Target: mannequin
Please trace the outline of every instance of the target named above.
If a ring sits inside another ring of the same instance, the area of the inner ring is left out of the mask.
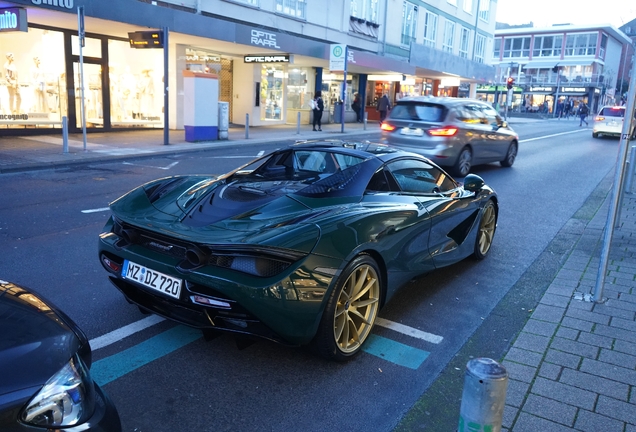
[[[20,101],[17,70],[14,61],[14,54],[10,52],[6,54],[6,61],[4,65],[4,74],[7,82],[7,86],[9,97],[9,104],[8,111],[12,114],[18,114],[20,109]]]
[[[34,97],[32,109],[33,112],[41,113],[48,112],[45,101],[45,78],[43,73],[40,67],[40,61],[39,57],[33,57],[34,65],[31,70],[31,78],[33,89],[33,95]]]
[[[140,99],[139,102],[139,112],[141,116],[146,117],[152,117],[152,113],[154,104],[154,87],[153,80],[151,74],[152,70],[146,69],[142,71],[142,76],[140,77],[139,84]]]

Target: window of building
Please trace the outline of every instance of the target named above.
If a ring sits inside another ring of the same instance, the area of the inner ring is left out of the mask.
[[[451,52],[453,51],[454,40],[455,28],[455,22],[446,19],[445,23],[443,44],[442,48],[444,51]]]
[[[478,34],[476,38],[476,42],[474,60],[475,61],[479,63],[484,63],[484,57],[486,42],[486,37]]]
[[[468,28],[462,27],[461,30],[460,37],[459,56],[464,58],[468,58],[469,39],[470,31]]]
[[[493,58],[496,59],[500,59],[501,47],[502,38],[497,38],[495,39],[494,40],[494,45]]]
[[[605,59],[605,54],[608,40],[608,36],[607,35],[603,33],[601,36],[601,42],[599,54],[600,58]]]
[[[531,37],[520,37],[518,38],[504,38],[504,47],[503,58],[510,58],[529,57],[530,49],[530,45]]]
[[[485,22],[489,22],[490,12],[490,0],[481,0],[479,3],[479,18]]]
[[[468,13],[472,14],[473,2],[473,0],[463,0],[463,10]]]
[[[350,6],[351,8],[350,12],[353,17],[364,19],[369,22],[378,23],[378,8],[379,0],[351,0]]]
[[[402,34],[401,43],[404,45],[410,45],[411,41],[415,41],[417,17],[417,6],[409,2],[404,1],[403,6],[403,13]]]
[[[591,55],[595,55],[598,37],[598,33],[586,33],[582,34],[568,34],[566,38],[566,46],[565,55],[568,56]]]
[[[533,50],[533,57],[544,57],[561,56],[562,52],[563,44],[563,38],[562,34],[557,36],[545,36],[535,37],[534,41]]]
[[[306,0],[276,0],[276,11],[284,14],[299,18],[306,19]]]
[[[426,11],[424,21],[424,45],[434,47],[436,46],[436,35],[437,31],[438,17],[436,14]]]

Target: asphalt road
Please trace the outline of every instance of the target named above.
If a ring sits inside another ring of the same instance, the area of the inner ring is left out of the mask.
[[[497,190],[502,206],[494,245],[488,258],[481,262],[468,260],[411,281],[380,313],[381,318],[442,338],[435,340],[418,338],[378,325],[373,336],[390,346],[418,356],[419,362],[402,364],[383,353],[364,352],[346,364],[329,363],[302,349],[287,348],[263,341],[239,350],[233,338],[225,335],[207,342],[197,333],[163,320],[133,333],[129,326],[147,323],[149,318],[127,303],[109,282],[96,256],[97,236],[108,216],[107,204],[135,186],[157,177],[185,173],[220,173],[235,167],[274,147],[254,145],[220,151],[75,167],[60,170],[1,175],[2,197],[0,204],[0,277],[35,288],[67,312],[84,329],[95,345],[93,373],[118,406],[125,431],[325,431],[392,430],[516,282],[525,274],[560,229],[579,208],[616,163],[618,140],[594,139],[573,120],[523,124],[516,127],[521,137],[519,156],[513,168],[504,169],[493,163],[473,170]],[[514,337],[503,328],[492,337],[507,339]],[[483,355],[476,346],[475,356]]]

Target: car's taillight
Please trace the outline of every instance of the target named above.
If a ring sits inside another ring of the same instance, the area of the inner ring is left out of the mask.
[[[427,131],[429,135],[434,136],[453,136],[457,133],[458,129],[455,127],[441,127],[443,128],[439,128],[431,129]]]
[[[597,116],[596,118],[595,116],[595,121],[601,121],[605,120],[605,117]]]
[[[382,123],[381,126],[381,130],[388,131],[390,132],[396,129],[396,127],[392,125],[386,123]]]

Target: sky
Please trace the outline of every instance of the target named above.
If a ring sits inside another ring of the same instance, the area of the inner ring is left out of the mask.
[[[526,24],[532,21],[535,27],[550,26],[554,24],[591,25],[604,24],[612,24],[617,28],[630,21],[636,19],[636,0],[509,0],[497,0],[496,20],[501,23],[514,24]]]

